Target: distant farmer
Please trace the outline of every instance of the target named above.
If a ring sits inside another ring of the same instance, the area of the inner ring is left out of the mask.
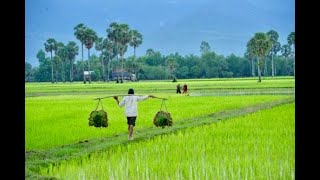
[[[181,87],[179,83],[177,86],[177,92],[175,93],[179,94],[177,93],[181,94]]]
[[[181,94],[187,94],[188,88],[186,84],[186,82],[183,87],[183,93]]]
[[[154,96],[152,95],[140,96],[136,96],[134,95],[134,91],[133,89],[129,89],[128,92],[128,96],[123,97],[123,98],[119,104],[118,96],[114,96],[114,98],[119,106],[120,107],[125,106],[125,115],[127,118],[129,140],[133,140],[133,127],[135,126],[135,122],[138,115],[138,108],[137,103],[138,101],[142,101],[148,99],[149,97],[154,98]]]

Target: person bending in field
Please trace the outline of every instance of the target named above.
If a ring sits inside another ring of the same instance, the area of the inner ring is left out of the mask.
[[[120,107],[125,106],[124,112],[125,110],[125,115],[127,118],[129,140],[133,140],[133,127],[135,126],[135,122],[138,115],[138,108],[137,103],[138,101],[142,101],[148,99],[149,97],[153,98],[156,97],[152,95],[140,96],[136,96],[134,95],[134,91],[133,89],[129,89],[128,92],[128,96],[123,97],[123,98],[119,104],[118,96],[114,96],[114,98],[119,106]]]
[[[186,84],[186,82],[183,87],[183,93],[181,94],[186,94],[187,95],[188,88]]]

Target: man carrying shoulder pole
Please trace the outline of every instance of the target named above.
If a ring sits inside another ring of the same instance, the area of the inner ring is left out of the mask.
[[[128,95],[123,97],[123,99],[119,103],[118,96],[114,96],[114,98],[117,102],[120,108],[121,107],[125,106],[124,112],[125,110],[125,116],[127,117],[128,131],[129,140],[133,140],[133,127],[135,126],[135,122],[138,115],[138,109],[137,102],[145,100],[151,97],[151,98],[155,98],[156,97],[152,95],[140,96],[136,96],[134,95],[134,91],[133,89],[129,89],[128,91]]]

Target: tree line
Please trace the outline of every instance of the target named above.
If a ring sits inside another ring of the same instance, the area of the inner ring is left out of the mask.
[[[158,80],[171,79],[175,82],[177,79],[194,78],[213,78],[236,77],[258,77],[258,82],[261,82],[261,76],[273,76],[295,75],[295,59],[294,55],[295,43],[295,32],[291,32],[287,37],[287,43],[282,46],[278,40],[280,35],[274,30],[266,32],[257,32],[248,42],[246,46],[246,51],[243,56],[237,56],[233,54],[225,57],[216,53],[212,50],[208,42],[202,41],[200,45],[201,56],[191,54],[183,56],[177,52],[167,55],[163,55],[158,51],[149,48],[143,56],[136,57],[136,50],[143,42],[143,35],[136,30],[131,28],[126,24],[120,24],[113,21],[106,30],[106,37],[99,37],[95,31],[81,23],[74,27],[74,36],[81,44],[80,49],[75,41],[69,41],[66,45],[62,42],[58,42],[53,38],[49,38],[44,44],[44,49],[40,49],[37,54],[37,58],[39,63],[39,67],[32,67],[30,63],[25,62],[25,82],[50,82],[54,83],[63,82],[83,81],[83,83],[94,81],[107,81],[114,80],[118,83],[123,83],[125,78],[129,74],[135,76],[134,81],[145,80]],[[129,46],[134,49],[134,55],[124,58]],[[90,49],[94,47],[99,54],[90,55]],[[84,48],[87,48],[87,60],[84,59]],[[75,60],[80,51],[81,53],[81,59]],[[65,72],[69,72],[68,76]]]

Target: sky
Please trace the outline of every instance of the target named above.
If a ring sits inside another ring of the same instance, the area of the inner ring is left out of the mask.
[[[96,32],[99,37],[105,38],[107,35],[106,30],[112,22],[123,23],[128,24],[130,28],[138,30],[143,36],[143,42],[136,50],[136,55],[139,56],[145,55],[147,49],[151,48],[155,51],[159,51],[163,55],[167,55],[178,52],[182,56],[193,54],[194,55],[200,55],[200,46],[202,41],[208,42],[213,51],[226,57],[232,53],[238,56],[243,56],[246,49],[246,45],[250,38],[252,38],[256,32],[267,32],[271,30],[277,31],[279,35],[279,41],[282,45],[287,43],[287,37],[290,33],[295,31],[295,0],[259,0],[52,0],[25,0],[25,61],[30,63],[33,67],[39,65],[36,55],[40,49],[44,50],[44,44],[48,38],[53,38],[60,42],[66,44],[70,41],[75,41],[80,47],[80,43],[74,36],[74,28],[77,24],[82,23]],[[133,48],[129,46],[128,50],[125,55],[125,57],[133,55]],[[100,54],[92,48],[90,54]],[[81,59],[81,51],[76,59]],[[84,57],[86,57],[87,51],[85,48],[84,53]]]

